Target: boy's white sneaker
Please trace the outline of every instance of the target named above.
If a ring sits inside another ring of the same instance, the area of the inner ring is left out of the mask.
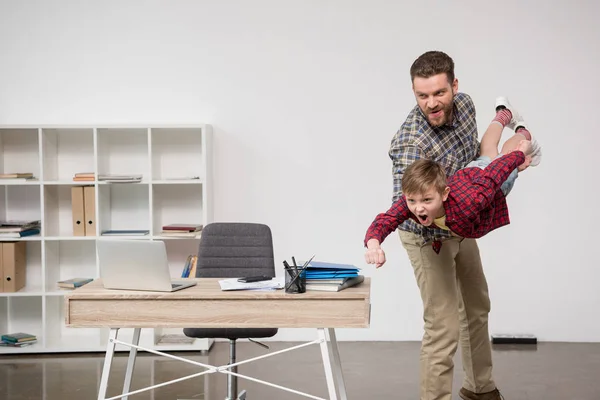
[[[542,152],[541,146],[533,136],[530,131],[522,116],[518,112],[510,103],[507,97],[500,96],[496,98],[496,111],[503,107],[511,111],[512,117],[510,123],[505,126],[512,129],[516,132],[518,128],[522,127],[526,129],[530,132],[531,138],[531,154],[532,160],[530,166],[537,166],[541,162]]]
[[[495,109],[497,111],[503,107],[507,109],[511,112],[512,116],[511,121],[506,126],[514,131],[517,126],[523,126],[525,127],[523,119],[516,109],[511,105],[507,97],[501,96],[496,98]]]

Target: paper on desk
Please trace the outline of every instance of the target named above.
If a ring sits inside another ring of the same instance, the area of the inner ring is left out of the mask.
[[[250,282],[251,283],[238,282],[238,278],[219,280],[220,289],[224,291],[233,290],[271,290],[282,289],[284,286],[284,277],[278,278],[277,277],[268,281]]]

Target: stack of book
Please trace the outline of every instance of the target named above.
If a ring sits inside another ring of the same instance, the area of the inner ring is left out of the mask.
[[[11,347],[23,347],[31,345],[37,342],[37,337],[31,334],[20,332],[19,333],[5,334],[1,336],[0,346]]]
[[[73,181],[80,182],[87,182],[94,181],[95,179],[95,174],[92,172],[82,172],[80,173],[75,173],[74,178],[73,176]]]
[[[332,291],[336,292],[359,284],[364,281],[364,276],[357,273],[361,270],[353,265],[331,263],[316,261],[311,261],[306,268],[306,290],[327,291]]]
[[[36,179],[33,174],[34,173],[27,172],[25,173],[6,173],[0,174],[0,181],[22,182],[30,180],[34,180]]]
[[[142,179],[142,175],[124,175],[106,174],[102,174],[98,176],[98,180],[110,183],[139,183]]]
[[[174,223],[176,224],[163,225],[161,234],[162,236],[177,237],[198,237],[204,225],[198,224],[194,224]]]
[[[4,221],[0,221],[0,238],[18,238],[28,236],[36,235],[40,234],[41,224],[41,220],[6,220]]]

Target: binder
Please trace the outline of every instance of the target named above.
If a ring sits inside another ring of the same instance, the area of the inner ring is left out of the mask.
[[[85,226],[84,203],[84,188],[81,186],[73,186],[71,189],[72,217],[73,223],[73,236],[85,236]]]
[[[2,252],[3,247],[0,243],[0,293],[4,292],[4,279],[3,260],[2,262],[3,257]]]
[[[84,211],[85,225],[84,232],[85,230],[85,236],[96,236],[96,228],[95,205],[95,186],[85,186],[83,189]]]
[[[4,292],[17,292],[25,286],[26,282],[26,242],[4,242],[2,245],[2,260],[3,278]]]

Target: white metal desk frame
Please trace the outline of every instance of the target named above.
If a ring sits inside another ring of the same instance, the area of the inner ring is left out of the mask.
[[[128,399],[128,395],[132,395],[207,374],[220,373],[232,375],[310,398],[318,400],[327,400],[327,399],[261,380],[241,374],[229,371],[229,368],[261,359],[269,357],[315,344],[320,345],[329,396],[329,400],[347,400],[347,397],[335,332],[333,328],[317,328],[318,337],[316,340],[261,356],[244,360],[231,364],[218,367],[171,355],[167,353],[139,346],[141,328],[134,328],[132,344],[117,339],[119,328],[111,328],[108,340],[98,397],[99,400]],[[137,354],[138,350],[143,350],[158,355],[206,368],[205,371],[186,376],[130,392],[130,387]],[[130,348],[122,394],[117,396],[106,398],[107,387],[116,344],[124,345]]]

